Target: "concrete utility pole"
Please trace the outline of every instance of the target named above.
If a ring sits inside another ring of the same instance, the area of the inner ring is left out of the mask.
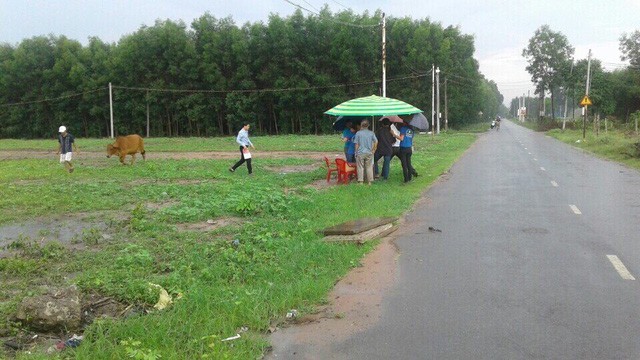
[[[114,130],[113,111],[112,91],[112,85],[110,81],[109,84],[109,93],[110,113],[110,137],[113,138],[114,138]]]
[[[586,83],[586,89],[585,96],[587,96],[588,98],[590,87],[590,75],[591,53],[591,49],[589,49],[588,58],[587,78]],[[586,123],[588,115],[588,105],[584,106],[583,128],[583,139],[585,139],[586,135]]]
[[[436,69],[436,107],[437,127],[437,132],[439,135],[440,131],[440,102],[440,87],[439,78],[440,70],[438,66]]]
[[[432,136],[435,135],[435,122],[434,118],[435,112],[435,66],[436,65],[432,64],[432,99],[431,126],[431,130]]]
[[[445,131],[448,131],[448,105],[447,86],[447,80],[448,80],[445,76],[444,87],[444,109],[445,127]]]
[[[386,18],[385,13],[382,13],[382,96],[386,98]]]
[[[146,121],[147,119],[146,126],[146,137],[148,138],[150,135],[150,123],[149,104],[149,91],[147,91],[146,98]]]
[[[568,110],[568,99],[567,92],[568,94],[568,89],[565,89],[565,98],[564,113],[562,129],[564,132],[566,125],[566,121]],[[570,72],[570,78],[571,78],[574,65],[573,59],[572,62]]]
[[[525,117],[525,121],[529,116],[529,109],[528,105],[530,104],[530,99],[529,101],[530,95],[530,90],[528,90],[527,95],[527,97],[525,105],[526,110]]]

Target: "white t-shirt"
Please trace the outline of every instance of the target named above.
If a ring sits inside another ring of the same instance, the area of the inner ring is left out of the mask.
[[[395,124],[391,124],[390,126],[392,133],[393,131],[394,136],[399,136],[400,134],[399,130],[395,127]],[[400,145],[400,140],[396,138],[396,142],[391,146],[393,147],[399,147]]]

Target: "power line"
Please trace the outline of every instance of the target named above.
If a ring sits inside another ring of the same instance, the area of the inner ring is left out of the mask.
[[[303,0],[305,3],[312,7],[315,11],[319,12],[319,10],[308,1],[307,0]]]
[[[66,95],[61,96],[54,98],[47,98],[39,100],[19,102],[15,103],[4,104],[0,104],[0,107],[5,107],[23,105],[31,104],[40,103],[58,100],[65,99],[69,98],[83,95],[100,91],[107,90],[107,87],[102,87],[104,88],[100,88],[83,92]]]
[[[348,9],[346,10],[351,9],[346,6],[335,0],[332,0],[332,1],[340,6],[341,6],[346,9]]]
[[[355,27],[360,28],[370,28],[379,27],[380,25],[381,24],[365,25],[357,24],[345,22],[337,20],[330,18],[326,19],[335,23],[347,26]],[[321,17],[321,16],[322,15],[317,12],[304,7],[289,0],[283,0],[286,2],[300,9]]]
[[[141,91],[168,92],[173,93],[213,93],[217,94],[236,93],[269,93],[295,91],[316,90],[353,86],[377,84],[381,82],[381,80],[373,80],[371,81],[350,83],[348,84],[338,84],[322,86],[295,87],[285,88],[253,89],[216,90],[204,89],[169,89],[155,88],[139,87],[117,86],[118,85],[111,86],[115,89],[119,89]],[[387,79],[387,82],[396,81],[419,78],[429,75],[428,74],[422,74],[408,75],[391,79]]]
[[[369,85],[383,82],[380,80],[370,80],[372,81],[350,83],[346,84],[338,84],[322,86],[296,87],[284,88],[254,89],[212,90],[214,89],[169,89],[141,87],[119,86],[115,85],[111,87],[114,89],[141,91],[147,91],[171,93],[211,93],[216,94],[239,93],[270,93],[295,91],[316,90],[355,86]],[[0,107],[17,106],[59,100],[101,91],[107,90],[107,87],[104,87],[88,91],[66,95],[54,98],[49,98],[38,100],[21,102],[6,104],[0,104]],[[399,81],[419,78],[427,76],[430,72],[408,75],[387,79],[387,82]]]

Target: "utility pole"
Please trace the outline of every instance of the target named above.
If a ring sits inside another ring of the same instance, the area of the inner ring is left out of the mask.
[[[527,90],[527,99],[525,100],[524,107],[524,120],[526,121],[529,116],[529,108],[527,105],[527,103],[530,103],[529,98],[530,96],[531,98],[531,90]]]
[[[382,13],[382,96],[386,98],[386,18],[385,13]]]
[[[432,136],[436,135],[435,134],[435,122],[434,118],[435,112],[435,66],[436,65],[432,64],[432,72],[431,70],[432,76],[432,99],[431,126],[432,124],[431,129]]]
[[[150,134],[150,123],[149,104],[149,92],[147,89],[146,98],[146,122],[146,137],[149,138]]]
[[[586,90],[585,94],[588,98],[590,87],[590,75],[591,53],[591,49],[589,49],[588,58],[587,78],[586,83]],[[586,123],[588,115],[588,105],[584,106],[583,128],[583,139],[585,139],[586,135]]]
[[[112,91],[112,85],[110,81],[109,84],[109,93],[110,113],[110,137],[113,138],[114,138],[114,130],[113,111]]]
[[[439,135],[440,131],[440,87],[439,78],[440,70],[438,66],[436,69],[436,108],[437,128],[437,132]]]
[[[444,87],[444,109],[445,127],[445,131],[448,131],[448,103],[447,82],[448,80],[445,76]]]
[[[568,107],[568,89],[565,89],[565,99],[564,114],[562,127],[562,131],[564,131],[566,126],[566,122]],[[572,79],[571,78],[574,65],[573,59],[572,62],[570,72],[570,77],[568,78]]]

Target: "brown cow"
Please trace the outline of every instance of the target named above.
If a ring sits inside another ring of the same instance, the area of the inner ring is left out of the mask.
[[[132,157],[130,165],[134,164],[136,153],[139,152],[141,153],[144,160],[146,160],[143,139],[139,135],[133,134],[134,135],[120,136],[116,137],[115,143],[107,145],[107,157],[109,158],[113,155],[117,154],[119,156],[121,164],[125,164],[124,159],[126,155],[131,155]]]

